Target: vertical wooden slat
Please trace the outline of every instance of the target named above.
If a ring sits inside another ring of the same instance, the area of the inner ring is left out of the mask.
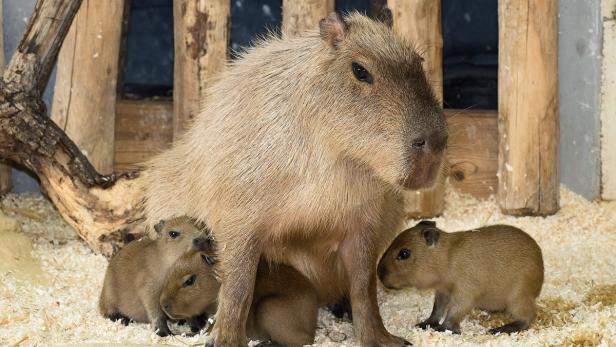
[[[292,37],[297,36],[306,30],[317,29],[319,21],[334,11],[335,5],[335,0],[283,0],[282,13],[283,20],[282,23],[282,31],[283,37]]]
[[[516,215],[545,215],[555,213],[559,207],[559,124],[558,101],[558,31],[557,26],[558,0],[499,0],[499,7],[499,164],[499,178],[498,201],[504,213]]]
[[[109,173],[113,171],[116,88],[118,69],[119,52],[124,5],[124,0],[84,0],[67,35],[59,54],[57,68],[57,74],[52,111],[52,119],[64,130],[86,155],[97,170],[102,173]]]
[[[230,0],[173,0],[175,53],[174,64],[174,118],[173,126],[175,139],[182,133],[191,119],[199,112],[203,95],[208,82],[219,72],[224,68],[227,58],[227,51],[229,36]]]
[[[441,1],[433,0],[388,0],[388,6],[392,12],[394,23],[394,30],[400,35],[415,44],[425,60],[424,64],[428,78],[434,88],[439,100],[442,100],[442,49],[443,45],[441,23]],[[406,209],[409,216],[414,217],[432,217],[442,213],[444,206],[444,186],[445,176],[443,175],[434,187],[429,190],[410,192],[406,194]]]
[[[3,195],[11,190],[11,167],[3,163],[4,161],[0,160],[0,195]],[[3,0],[0,0],[0,71],[4,71],[4,52],[3,29]]]

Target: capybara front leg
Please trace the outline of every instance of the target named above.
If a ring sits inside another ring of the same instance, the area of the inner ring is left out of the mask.
[[[206,346],[213,344],[216,347],[227,347],[246,346],[246,321],[252,301],[258,261],[261,253],[260,248],[256,242],[251,242],[250,236],[242,239],[237,238],[231,241],[220,240],[218,245],[221,245],[219,254],[220,264],[221,285],[218,298],[219,302],[215,323],[212,334],[213,339],[210,339]]]
[[[366,234],[373,235],[372,231],[362,234],[355,231],[353,235],[349,235],[342,244],[341,251],[342,260],[349,279],[349,293],[353,315],[353,324],[355,333],[362,346],[407,346],[412,344],[400,337],[390,334],[384,327],[377,302],[376,264],[377,260],[371,238],[364,238]]]

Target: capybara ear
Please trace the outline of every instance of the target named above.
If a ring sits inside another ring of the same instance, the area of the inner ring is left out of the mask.
[[[328,16],[320,20],[319,24],[320,34],[321,38],[333,48],[337,48],[339,44],[343,41],[346,34],[347,29],[347,25],[344,20],[339,14],[334,12]]]
[[[160,234],[162,232],[162,228],[164,227],[165,222],[164,220],[160,220],[155,226],[154,224],[154,228],[157,234]]]
[[[374,17],[374,19],[385,24],[386,25],[390,28],[394,27],[393,26],[393,16],[392,12],[387,5],[383,5],[381,8]]]
[[[438,229],[434,228],[427,228],[423,229],[422,234],[425,240],[427,245],[430,247],[434,246],[437,241],[438,241],[440,234]]]
[[[427,226],[436,227],[436,223],[435,221],[423,220],[416,225],[419,226]]]

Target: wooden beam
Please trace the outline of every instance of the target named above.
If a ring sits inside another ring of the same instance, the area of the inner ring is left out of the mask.
[[[445,112],[447,119],[449,131],[449,138],[447,156],[449,167],[449,183],[460,191],[482,199],[496,194],[497,186],[498,150],[498,135],[497,110],[455,110],[447,109]]]
[[[5,164],[3,160],[0,160],[0,195],[3,195],[9,192],[12,188],[11,167]],[[0,71],[4,71],[4,51],[3,28],[3,0],[0,0]]]
[[[417,46],[425,60],[425,67],[428,79],[431,83],[438,97],[442,102],[442,49],[443,45],[441,23],[441,1],[425,0],[388,0],[388,6],[392,12],[394,29],[397,33]],[[407,202],[406,207],[409,217],[431,217],[441,214],[444,208],[444,176],[432,189],[428,190],[406,193]]]
[[[69,135],[99,172],[111,173],[113,168],[116,90],[121,33],[124,5],[124,0],[85,0],[79,10],[64,42],[58,58],[56,83],[52,111],[52,119]]]
[[[558,102],[558,0],[500,0],[499,5],[499,102],[499,176],[498,199],[501,208],[504,213],[515,215],[546,215],[555,213],[559,207],[559,125]]]
[[[283,37],[292,37],[297,36],[307,30],[317,30],[319,21],[334,11],[335,5],[335,0],[283,0],[282,9],[282,33]]]
[[[602,48],[603,52],[602,71],[601,129],[601,163],[602,167],[601,178],[601,186],[602,199],[609,200],[616,200],[616,92],[616,0],[602,0],[603,26],[603,43]]]
[[[115,161],[114,165],[116,171],[126,171],[138,169],[144,162],[165,149],[170,145],[173,139],[173,102],[161,101],[137,101],[119,100],[116,106],[115,149]]]
[[[224,68],[227,58],[227,51],[229,36],[230,0],[175,0],[173,4],[174,20],[174,47],[175,51],[174,68],[174,108],[173,127],[175,140],[186,128],[188,123],[201,109],[201,103],[206,87],[213,77]]]

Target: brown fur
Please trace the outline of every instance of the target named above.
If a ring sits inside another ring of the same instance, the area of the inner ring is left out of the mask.
[[[270,340],[284,346],[305,346],[314,342],[318,308],[318,299],[314,289],[307,279],[290,267],[283,265],[269,265],[262,262],[258,269],[253,300],[247,322],[247,334],[252,339],[266,341]],[[169,317],[175,319],[186,319],[203,313],[214,314],[220,285],[214,268],[206,257],[212,257],[206,252],[190,252],[179,258],[169,271],[160,298],[160,306]],[[193,281],[187,286],[188,279]]]
[[[543,283],[544,271],[541,249],[531,237],[520,229],[506,225],[494,225],[463,232],[447,233],[423,222],[403,232],[396,238],[379,263],[378,273],[385,287],[399,289],[409,287],[436,290],[433,312],[429,318],[417,326],[424,328],[430,326],[438,330],[450,330],[459,333],[459,322],[475,307],[490,311],[506,311],[512,315],[515,321],[502,327],[490,330],[492,333],[505,332],[510,333],[528,328],[536,313],[535,300],[539,294]],[[410,257],[401,260],[404,250],[410,251]],[[444,316],[444,322],[439,324]]]
[[[194,243],[202,242],[207,236],[203,228],[195,224],[193,219],[185,217],[180,217],[162,223],[159,238],[155,240],[147,238],[132,242],[118,252],[111,260],[108,266],[99,302],[99,308],[102,315],[111,319],[121,319],[126,325],[130,319],[137,322],[151,322],[161,337],[170,334],[167,324],[167,319],[159,306],[159,298],[165,274],[178,257],[192,249]],[[173,231],[179,233],[178,237],[172,238],[169,233]]]
[[[209,224],[221,248],[220,262],[222,281],[218,319],[214,332],[218,345],[236,346],[245,344],[244,324],[248,315],[259,259],[291,265],[311,281],[323,301],[332,301],[347,293],[351,299],[357,338],[365,345],[404,345],[404,340],[390,335],[383,326],[376,300],[376,262],[401,226],[404,217],[401,190],[432,186],[441,166],[448,133],[442,111],[425,76],[420,57],[410,45],[397,37],[389,27],[359,14],[351,14],[343,20],[334,14],[322,21],[320,31],[311,31],[300,37],[284,39],[270,37],[250,49],[219,75],[219,80],[209,88],[205,102],[206,108],[195,119],[187,133],[168,150],[153,160],[147,169],[145,211],[150,225],[159,219],[186,214],[195,216]],[[373,84],[360,81],[353,75],[352,62],[361,63],[373,76]]]

